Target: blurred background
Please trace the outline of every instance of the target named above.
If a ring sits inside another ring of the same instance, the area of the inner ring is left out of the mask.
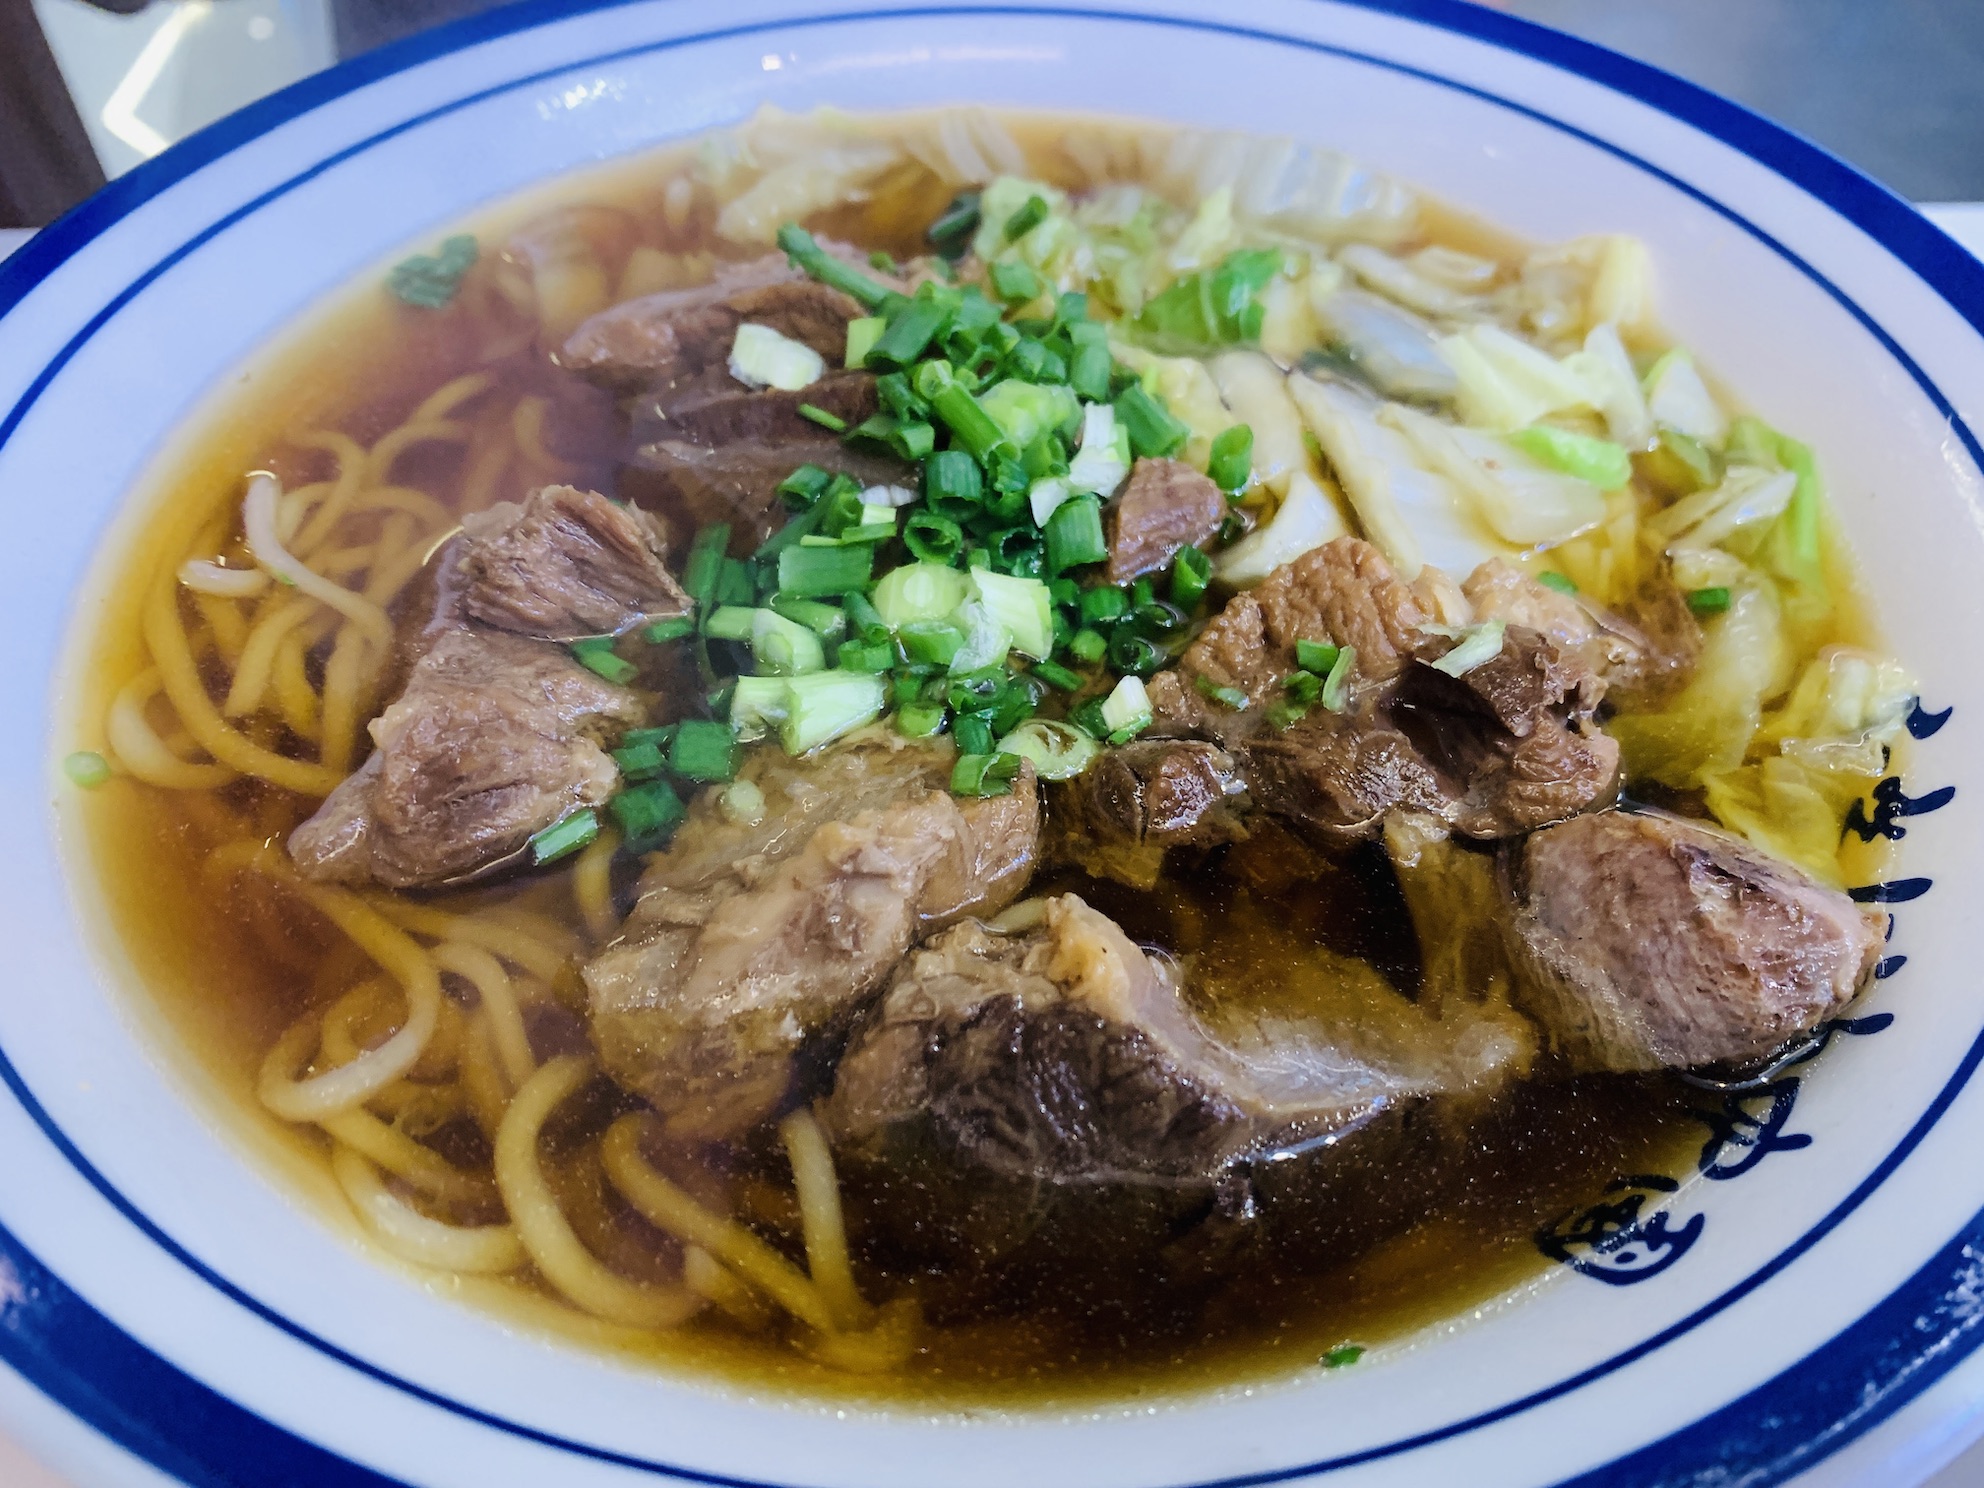
[[[492,8],[499,0],[0,0],[0,254],[103,184],[239,107],[337,62],[453,19]],[[1589,39],[1704,84],[1801,132],[1917,203],[1984,202],[1984,0],[1486,0],[1492,7]],[[0,1488],[66,1488],[1,1436]],[[1938,1476],[1932,1488],[1984,1488],[1984,1448],[1974,1449]],[[1984,206],[1937,211],[1936,219],[1975,247],[1984,247]],[[1966,1369],[1965,1389],[1984,1394],[1984,1362]],[[1829,1487],[1851,1469],[1838,1459],[1815,1475]],[[726,0],[701,0],[714,20],[727,10]]]
[[[0,0],[0,228],[39,226],[101,184],[234,109],[344,58],[493,5],[494,0]],[[1797,129],[1915,201],[1984,200],[1984,4],[1977,0],[1497,0],[1494,7],[1587,38],[1698,81]]]

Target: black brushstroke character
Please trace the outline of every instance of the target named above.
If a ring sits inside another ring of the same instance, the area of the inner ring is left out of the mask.
[[[1538,1231],[1534,1240],[1543,1254],[1593,1279],[1615,1286],[1632,1285],[1664,1272],[1692,1247],[1705,1226],[1705,1215],[1697,1213],[1678,1225],[1670,1225],[1668,1212],[1661,1210],[1642,1215],[1649,1201],[1678,1190],[1679,1182],[1662,1174],[1624,1176],[1609,1183],[1604,1192],[1617,1197],[1562,1216]]]
[[[1704,1177],[1714,1180],[1729,1180],[1749,1171],[1771,1153],[1799,1150],[1812,1144],[1810,1134],[1784,1132],[1795,1105],[1800,1084],[1797,1077],[1784,1077],[1754,1090],[1731,1093],[1720,1110],[1696,1109],[1692,1114],[1711,1130],[1700,1154],[1697,1167]],[[1737,1154],[1727,1161],[1723,1155],[1730,1148]],[[1759,1103],[1766,1103],[1761,1111],[1755,1109]]]
[[[1869,816],[1864,800],[1854,799],[1845,822],[1845,830],[1857,834],[1863,842],[1872,842],[1877,836],[1897,841],[1906,836],[1907,829],[1900,824],[1900,819],[1929,813],[1948,805],[1957,791],[1953,785],[1933,790],[1918,798],[1910,798],[1903,793],[1899,776],[1889,776],[1882,779],[1872,790],[1873,812]]]

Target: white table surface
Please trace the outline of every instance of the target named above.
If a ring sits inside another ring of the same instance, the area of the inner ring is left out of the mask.
[[[1983,1349],[1896,1415],[1798,1480],[1799,1488],[1984,1488],[1984,1369]],[[99,1467],[87,1478],[59,1479],[13,1440],[0,1436],[0,1488],[91,1488],[114,1475],[120,1483],[134,1481],[132,1461],[116,1447],[102,1443]],[[0,1415],[22,1424],[24,1436],[40,1439],[61,1433],[59,1409],[6,1369],[0,1367]],[[1984,203],[1924,204],[1923,212],[1984,259]],[[0,228],[0,259],[29,237],[29,233]],[[168,1480],[140,1471],[138,1477],[153,1477],[164,1488]]]

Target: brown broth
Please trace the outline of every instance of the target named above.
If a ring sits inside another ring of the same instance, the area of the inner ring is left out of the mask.
[[[1072,1259],[1094,1249],[1084,1232],[1040,1235],[1029,1262],[932,1275],[892,1241],[886,1198],[851,1178],[848,1215],[864,1283],[881,1296],[912,1283],[935,1321],[924,1346],[901,1374],[867,1379],[827,1369],[772,1338],[747,1334],[711,1312],[665,1340],[631,1347],[664,1368],[751,1388],[909,1404],[1039,1404],[1116,1399],[1300,1373],[1340,1343],[1379,1344],[1464,1314],[1540,1279],[1550,1268],[1532,1239],[1540,1226],[1588,1203],[1619,1173],[1687,1173],[1705,1134],[1686,1086],[1670,1078],[1522,1082],[1442,1139],[1412,1180],[1422,1208],[1345,1259],[1322,1264],[1287,1249],[1185,1287],[1148,1259],[1087,1268]],[[185,552],[193,533],[238,499],[240,472],[265,464],[295,483],[321,474],[323,458],[286,443],[285,431],[313,424],[376,438],[450,377],[477,368],[495,375],[467,450],[421,454],[396,475],[460,510],[476,449],[520,398],[542,398],[544,439],[555,462],[516,460],[479,499],[512,499],[553,478],[610,490],[623,445],[606,398],[550,367],[533,344],[500,349],[513,324],[496,296],[478,291],[439,313],[406,308],[363,284],[212,397],[188,438],[166,458],[116,544],[86,615],[71,747],[93,747],[107,700],[141,664],[136,611],[160,555]],[[325,1171],[326,1142],[267,1114],[252,1094],[257,1066],[278,1032],[346,984],[324,970],[334,937],[292,899],[248,885],[218,896],[202,883],[201,861],[217,840],[206,795],[158,791],[122,777],[74,802],[86,869],[151,1031],[181,1055],[187,1086],[216,1118],[355,1236],[359,1232]],[[1219,964],[1222,986],[1254,985],[1266,1001],[1288,991],[1304,949],[1360,958],[1407,997],[1417,988],[1418,958],[1395,884],[1373,854],[1309,879],[1257,875],[1243,884],[1216,868],[1170,877],[1149,894],[1071,877],[1043,886],[1078,889],[1140,939]],[[671,227],[658,207],[659,186],[690,157],[680,149],[575,177],[548,192],[495,209],[474,225],[488,244],[553,204],[591,203],[612,240],[608,279],[625,276],[637,245],[672,255],[711,247],[707,213]],[[680,1252],[614,1198],[585,1140],[631,1103],[601,1082],[548,1132],[547,1164],[568,1214],[594,1251],[632,1276],[667,1276]],[[748,1144],[703,1171],[677,1171],[684,1185],[728,1192],[739,1213],[793,1254],[798,1234],[782,1157]],[[928,179],[911,179],[813,224],[844,238],[907,255],[946,196]],[[605,1347],[629,1348],[558,1306],[530,1279],[464,1284],[459,1292],[517,1319]],[[1037,172],[1072,187],[1084,177],[1064,143],[1070,130],[1128,127],[1022,116],[1013,122]],[[577,923],[569,868],[518,884],[438,898],[442,904],[521,902]],[[219,794],[277,841],[313,804],[259,785],[235,784]],[[540,1054],[585,1047],[578,1016],[552,1008],[534,1026]],[[1513,252],[1506,237],[1437,212],[1430,229],[1455,246]],[[440,1139],[457,1161],[487,1162],[487,1149],[473,1129]],[[1377,1161],[1364,1177],[1373,1196],[1393,1179]]]

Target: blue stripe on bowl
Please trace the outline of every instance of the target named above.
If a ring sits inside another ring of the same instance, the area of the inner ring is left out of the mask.
[[[1897,1409],[1978,1345],[1973,1323],[1948,1300],[1974,1281],[1971,1242],[1984,1248],[1984,1212],[1958,1240],[1824,1349],[1715,1414],[1575,1484],[1691,1485],[1734,1470],[1760,1488],[1807,1467]],[[198,1384],[114,1328],[0,1230],[0,1256],[32,1282],[38,1303],[1,1312],[0,1354],[53,1397],[113,1439],[192,1485],[289,1482],[373,1488],[391,1481],[296,1438]],[[1984,334],[1984,266],[1896,196],[1802,138],[1694,85],[1582,41],[1454,0],[1336,0],[1482,40],[1578,74],[1670,114],[1769,167],[1861,226]],[[1348,58],[1449,87],[1551,126],[1635,165],[1738,225],[1824,289],[1902,364],[1984,468],[1984,451],[1934,383],[1864,311],[1809,264],[1731,208],[1606,140],[1482,89],[1382,57],[1236,24],[1074,7],[990,5],[882,9],[737,26],[603,54],[484,89],[365,139],[222,218],[153,266],[103,308],[41,373],[0,424],[2,443],[77,349],[161,272],[246,215],[366,148],[481,99],[581,68],[707,41],[813,25],[962,14],[1096,19],[1232,35]],[[315,75],[218,122],[104,188],[0,265],[0,318],[78,250],[153,197],[255,136],[371,82],[487,40],[636,0],[527,0],[402,41]],[[1652,1352],[1762,1285],[1839,1224],[1911,1153],[1984,1059],[1984,1034],[1893,1153],[1811,1231],[1724,1295],[1635,1348],[1518,1402],[1382,1447],[1272,1473],[1228,1478],[1194,1488],[1237,1488],[1298,1479],[1396,1455],[1478,1428],[1571,1392]],[[291,1336],[379,1381],[475,1422],[592,1458],[694,1483],[772,1488],[603,1451],[487,1415],[351,1357],[231,1285],[166,1236],[86,1162],[0,1053],[0,1076],[48,1137],[87,1180],[141,1231],[217,1290]],[[66,1350],[44,1325],[59,1311],[79,1341]],[[1921,1317],[1941,1319],[1941,1328],[1920,1329]]]

